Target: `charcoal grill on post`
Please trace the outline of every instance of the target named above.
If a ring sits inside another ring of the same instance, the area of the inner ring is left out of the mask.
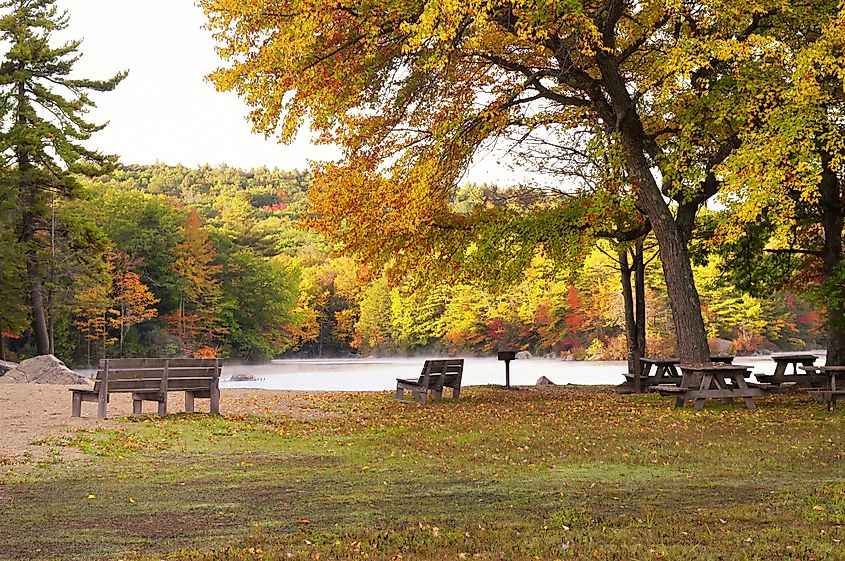
[[[498,361],[505,361],[505,370],[506,380],[505,387],[510,389],[510,380],[509,365],[510,361],[515,360],[517,352],[515,351],[499,351],[497,354]]]

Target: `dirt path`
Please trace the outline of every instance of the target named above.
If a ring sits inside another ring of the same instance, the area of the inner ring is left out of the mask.
[[[132,404],[130,394],[111,394],[108,410],[109,419],[103,420],[96,419],[96,403],[83,403],[82,418],[71,418],[71,394],[68,390],[68,386],[39,384],[2,384],[0,388],[0,464],[37,462],[48,459],[51,448],[38,442],[71,434],[77,429],[87,429],[99,427],[119,427],[127,421],[119,419],[132,413]],[[280,413],[295,416],[308,416],[313,414],[311,399],[315,394],[299,392],[260,390],[222,389],[221,394],[221,414]],[[183,394],[173,393],[168,402],[168,410],[172,412],[185,411]],[[69,447],[54,448],[65,459],[79,457],[79,452]],[[145,412],[155,412],[155,403],[145,402]],[[203,411],[207,404],[207,400],[198,400],[197,411]]]

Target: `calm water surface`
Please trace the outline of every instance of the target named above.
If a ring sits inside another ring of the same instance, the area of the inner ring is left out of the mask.
[[[413,378],[419,376],[425,358],[400,358],[378,359],[363,358],[359,359],[319,359],[301,360],[297,359],[275,360],[269,364],[244,366],[238,365],[224,366],[220,387],[298,390],[354,391],[379,391],[396,389],[396,378]],[[510,367],[512,385],[533,385],[543,375],[556,384],[602,385],[615,385],[623,382],[627,364],[621,361],[564,361],[551,359],[534,358],[512,361]],[[463,385],[504,384],[504,363],[491,358],[465,358]],[[753,366],[753,373],[772,374],[775,363],[767,356],[736,357],[734,363]],[[235,373],[255,376],[258,380],[247,382],[230,382],[230,377]],[[818,362],[823,364],[823,357]]]

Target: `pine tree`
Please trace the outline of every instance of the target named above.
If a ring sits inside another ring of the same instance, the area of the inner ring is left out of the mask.
[[[51,243],[42,233],[47,231],[48,204],[55,196],[72,197],[78,190],[77,173],[99,173],[114,165],[117,158],[84,148],[81,143],[105,126],[85,121],[85,115],[94,104],[88,93],[112,91],[127,74],[122,72],[105,81],[71,78],[73,66],[79,59],[80,41],[71,41],[56,47],[51,46],[52,35],[68,26],[68,14],[55,6],[55,0],[11,0],[0,3],[0,38],[9,46],[0,68],[0,99],[2,103],[4,129],[0,135],[0,148],[9,162],[11,191],[18,209],[16,229],[17,237],[25,247],[28,288],[33,330],[39,355],[50,352],[43,291],[44,267],[41,250]]]

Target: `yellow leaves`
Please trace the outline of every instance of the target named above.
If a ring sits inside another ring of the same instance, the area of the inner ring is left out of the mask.
[[[86,497],[87,500],[93,500],[97,498],[95,494],[91,493],[89,493]]]

